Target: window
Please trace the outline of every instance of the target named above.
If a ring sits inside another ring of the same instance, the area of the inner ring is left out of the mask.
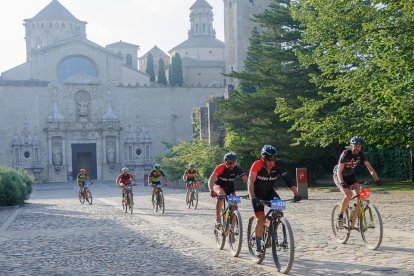
[[[139,156],[142,154],[142,150],[138,148],[137,150],[136,148],[136,155]]]
[[[134,160],[133,159],[133,155],[132,154],[133,150],[132,146],[128,146],[128,158],[126,158],[130,161]]]
[[[147,145],[146,144],[145,151],[145,158],[148,162],[150,158],[150,147]]]
[[[131,54],[127,54],[126,59],[126,63],[128,66],[132,66],[132,55]]]
[[[31,157],[30,156],[30,152],[29,151],[25,151],[24,153],[24,157],[27,158]]]
[[[97,72],[96,68],[94,64],[91,60],[83,56],[70,56],[65,58],[59,63],[58,68],[58,73],[57,71],[59,81],[62,82],[69,77],[73,76],[77,74],[82,73],[95,77],[97,77]]]
[[[203,23],[203,33],[207,32],[206,31],[206,25],[207,24]]]
[[[199,31],[199,27],[197,23],[196,25],[196,33],[197,35]]]
[[[254,0],[249,0],[250,7],[254,7]]]

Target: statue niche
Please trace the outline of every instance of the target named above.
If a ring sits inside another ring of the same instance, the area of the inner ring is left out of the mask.
[[[111,137],[111,136],[106,138],[106,161],[110,168],[114,168],[114,166],[116,162],[116,141],[115,137]]]
[[[52,163],[56,171],[58,171],[60,170],[63,163],[62,150],[62,144],[61,140],[56,139],[56,140],[52,142]]]
[[[77,112],[78,118],[80,122],[86,122],[88,121],[89,113],[89,106],[91,101],[91,97],[89,93],[86,91],[82,90],[77,92],[75,96],[75,100],[77,107]]]

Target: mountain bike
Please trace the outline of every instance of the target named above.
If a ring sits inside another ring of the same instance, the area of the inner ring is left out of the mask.
[[[197,209],[198,203],[198,182],[194,181],[188,181],[188,185],[192,186],[191,187],[189,193],[189,197],[187,203],[187,207],[188,209],[192,207],[194,207],[194,209]]]
[[[344,214],[344,223],[342,228],[338,224],[337,217],[341,208],[341,202],[334,205],[331,216],[331,224],[335,240],[339,243],[345,244],[348,240],[352,229],[360,232],[363,241],[366,247],[375,251],[381,244],[383,236],[383,225],[381,216],[379,211],[375,205],[370,203],[369,197],[371,193],[370,189],[364,187],[369,185],[369,182],[366,182],[361,185],[359,192],[357,192],[352,188],[354,195],[352,198],[349,205]]]
[[[80,188],[78,195],[80,203],[84,204],[85,200],[91,205],[93,200],[91,191],[89,190],[88,186],[92,184],[85,180],[82,186],[79,186]]]
[[[130,213],[133,214],[134,203],[133,199],[133,195],[132,186],[137,186],[135,185],[127,184],[129,185],[124,185],[120,186],[123,188],[123,197],[122,204],[124,212],[127,213],[129,208]]]
[[[296,202],[293,200],[283,200],[275,198],[274,200],[266,201],[257,199],[258,203],[264,206],[270,206],[270,209],[265,216],[266,220],[264,226],[264,230],[261,243],[261,252],[263,253],[258,256],[256,254],[256,230],[257,220],[254,215],[250,217],[248,225],[247,234],[248,247],[250,256],[253,261],[258,264],[262,263],[265,257],[267,248],[272,248],[272,252],[273,260],[278,272],[285,273],[287,274],[290,270],[293,264],[295,251],[295,246],[293,232],[291,225],[285,217],[283,211],[286,211],[286,202],[289,201]]]
[[[162,215],[163,214],[165,210],[165,204],[163,192],[162,187],[165,185],[159,184],[155,184],[157,185],[153,185],[156,190],[155,194],[153,194],[152,203],[154,212],[158,212],[159,209]]]
[[[214,234],[216,241],[217,246],[221,251],[224,247],[227,236],[229,238],[228,242],[230,251],[233,257],[237,257],[240,253],[242,245],[243,232],[242,219],[241,215],[237,208],[237,204],[241,202],[240,199],[243,198],[247,199],[249,196],[234,196],[218,195],[217,198],[219,200],[223,200],[224,204],[222,208],[220,216],[222,223],[214,226]],[[226,207],[226,200],[228,204]]]

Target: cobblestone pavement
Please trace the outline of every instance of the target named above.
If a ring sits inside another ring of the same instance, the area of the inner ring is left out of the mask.
[[[166,212],[162,215],[153,212],[150,202],[150,191],[148,187],[137,186],[134,190],[135,208],[133,215],[122,212],[120,189],[111,184],[102,182],[90,186],[94,197],[94,205],[80,204],[77,198],[77,186],[72,183],[38,184],[28,204],[18,208],[0,208],[0,275],[277,275],[270,253],[262,265],[254,264],[249,258],[245,239],[239,258],[232,258],[226,247],[221,251],[216,248],[213,232],[215,201],[206,193],[200,193],[200,201],[198,210],[186,209],[182,190],[165,189]],[[292,225],[296,242],[295,259],[290,275],[414,275],[414,207],[411,193],[390,193],[374,194],[372,198],[381,212],[384,224],[384,238],[381,247],[375,251],[366,249],[358,232],[354,231],[346,245],[335,243],[330,226],[330,215],[332,207],[341,197],[340,193],[318,190],[309,190],[309,199],[296,204],[289,204],[285,215]],[[243,218],[244,233],[246,233],[248,218],[253,214],[249,200],[245,200],[238,206]],[[290,197],[289,191],[280,189],[279,194],[283,197]]]

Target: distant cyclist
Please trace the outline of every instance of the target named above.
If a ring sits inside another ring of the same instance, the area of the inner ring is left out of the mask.
[[[257,218],[257,222],[255,231],[256,235],[256,255],[259,256],[264,252],[261,252],[261,242],[263,234],[265,219],[264,206],[258,203],[258,199],[262,200],[269,201],[275,198],[281,199],[274,188],[275,188],[276,179],[280,176],[294,195],[293,202],[301,201],[302,197],[298,193],[297,188],[285,169],[282,168],[277,161],[279,154],[278,150],[273,145],[264,145],[261,151],[261,158],[253,163],[249,172],[248,185],[249,195],[252,200],[253,209]]]
[[[164,173],[161,169],[161,165],[160,164],[156,164],[155,163],[154,168],[150,173],[148,178],[148,182],[149,186],[152,186],[152,202],[154,201],[154,197],[156,190],[156,185],[160,184],[161,182],[161,176],[164,180],[164,184],[167,185],[168,185],[168,179]]]
[[[358,193],[360,184],[354,174],[354,170],[356,166],[360,163],[364,163],[374,180],[376,180],[378,187],[382,184],[376,172],[370,163],[366,158],[365,154],[362,152],[363,140],[360,136],[354,136],[350,141],[350,148],[343,151],[339,158],[338,164],[334,167],[333,174],[333,179],[336,185],[343,194],[342,206],[337,218],[339,228],[342,228],[344,223],[343,215],[352,197],[352,191],[349,189],[353,187]]]
[[[183,177],[184,182],[185,181],[186,187],[186,191],[185,198],[187,203],[189,200],[189,192],[191,188],[192,182],[195,182],[197,177],[199,181],[202,182],[202,178],[198,170],[196,169],[194,164],[192,163],[190,163],[187,170],[184,172]]]
[[[90,178],[86,172],[86,169],[82,168],[81,168],[78,175],[77,176],[77,182],[79,186],[81,192],[83,189],[83,188],[88,181],[89,181],[90,184],[94,184],[93,183]]]
[[[229,152],[224,155],[224,162],[218,165],[213,172],[210,177],[208,182],[209,184],[209,189],[212,197],[219,195],[235,195],[234,181],[236,177],[240,177],[243,182],[247,185],[247,175],[240,167],[236,165],[237,161],[237,157],[235,153]],[[217,200],[216,207],[216,227],[221,225],[220,211],[223,205],[223,200]]]
[[[133,180],[136,185],[137,183],[137,181],[131,173],[129,173],[129,169],[126,167],[125,167],[121,169],[121,173],[122,172],[117,178],[116,183],[117,186],[126,186],[131,185],[131,180]],[[122,201],[124,198],[125,192],[126,192],[125,188],[123,188],[122,191]]]

